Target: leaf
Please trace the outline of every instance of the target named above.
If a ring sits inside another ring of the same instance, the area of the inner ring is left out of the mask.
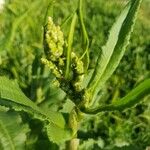
[[[40,108],[34,103],[25,96],[20,89],[17,83],[8,79],[4,77],[0,77],[0,105],[8,107],[10,107],[15,110],[18,111],[24,111],[31,114],[36,118],[44,121],[48,121],[49,122],[47,128],[51,128],[50,126],[52,125],[57,130],[53,132],[58,132],[58,134],[57,138],[54,137],[57,135],[51,134],[47,134],[49,135],[49,139],[53,141],[54,142],[58,143],[58,141],[63,140],[65,140],[65,137],[63,137],[63,139],[60,139],[57,141],[54,139],[58,139],[59,136],[61,138],[61,132],[64,133],[64,130],[68,130],[67,129],[64,118],[63,117],[61,113],[50,111],[46,111]],[[69,135],[70,137],[70,135],[71,134],[67,135],[67,140]]]
[[[133,29],[133,25],[134,25],[137,13],[142,0],[131,0],[124,9],[121,14],[116,21],[111,30],[109,36],[108,40],[105,46],[102,47],[102,51],[98,58],[96,66],[94,72],[90,81],[88,85],[88,90],[86,90],[90,92],[93,97],[94,100],[97,94],[100,90],[104,84],[110,77],[113,73],[119,64],[121,59],[123,56],[125,52],[125,50],[129,42],[130,36]]]
[[[112,148],[112,150],[143,150],[143,148],[141,147],[138,146],[140,145],[128,145],[130,146],[117,147]]]
[[[81,28],[83,41],[82,43],[82,47],[84,51],[84,52],[81,57],[80,59],[82,59],[86,54],[86,64],[87,62],[86,66],[86,70],[89,66],[89,40],[88,36],[84,22],[83,15],[83,10],[82,12],[83,8],[83,5],[82,7],[83,3],[83,0],[79,0],[79,7],[78,5],[79,9],[78,7],[79,19]]]
[[[8,112],[0,111],[0,136],[1,150],[25,150],[25,143],[27,139],[26,135],[29,131],[28,125],[27,124],[23,124],[20,116],[15,112]]]
[[[71,53],[73,41],[73,37],[76,24],[77,16],[77,15],[75,12],[72,19],[69,35],[68,38],[68,46],[66,54],[67,53],[66,67],[65,76],[66,80],[67,79],[69,78],[70,67],[71,63]]]
[[[82,111],[88,114],[96,114],[103,111],[113,111],[117,110],[121,111],[127,108],[129,108],[133,106],[138,103],[138,102],[142,100],[143,97],[148,95],[149,93],[150,95],[150,78],[148,79],[147,79],[141,83],[135,88],[127,94],[127,95],[111,104],[102,106],[95,108],[89,108]]]
[[[48,20],[47,20],[49,16],[53,17],[53,11],[54,7],[53,9],[54,3],[54,1],[50,1],[52,2],[49,2],[48,7],[47,7],[44,19],[43,27],[44,26],[47,24]]]
[[[66,129],[62,130],[62,129],[57,127],[55,124],[51,123],[47,126],[47,133],[50,140],[50,141],[54,142],[58,144],[63,143],[65,141],[70,139],[71,135],[71,128],[70,130]]]
[[[63,105],[63,107],[60,111],[64,113],[69,113],[70,114],[72,110],[75,106],[75,104],[69,99],[67,99]]]

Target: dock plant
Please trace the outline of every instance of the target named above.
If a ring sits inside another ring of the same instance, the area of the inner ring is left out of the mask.
[[[22,145],[25,141],[25,137],[14,143],[10,139],[11,136],[17,139],[15,131],[13,132],[9,132],[10,128],[10,124],[7,124],[8,115],[12,117],[11,125],[20,130],[24,130],[26,134],[29,130],[26,124],[22,125],[19,116],[17,112],[24,112],[35,118],[43,123],[45,131],[50,141],[59,145],[61,143],[65,143],[67,149],[76,150],[79,143],[78,134],[78,130],[80,127],[81,120],[87,115],[97,115],[102,112],[111,111],[118,111],[120,112],[126,109],[133,107],[142,100],[146,96],[150,93],[150,78],[146,79],[138,85],[123,97],[114,101],[110,104],[100,105],[95,107],[94,103],[98,100],[97,98],[99,93],[103,88],[105,84],[113,74],[117,67],[121,62],[121,60],[124,55],[130,40],[130,37],[133,31],[138,11],[142,0],[130,0],[117,18],[110,31],[105,45],[101,46],[94,68],[90,69],[90,52],[92,51],[90,48],[90,42],[84,21],[83,14],[83,0],[79,0],[77,9],[65,20],[64,25],[70,23],[70,28],[67,38],[63,32],[61,26],[56,24],[53,17],[46,14],[45,23],[43,26],[43,42],[44,56],[40,59],[41,63],[45,65],[53,75],[54,77],[52,82],[46,84],[51,84],[55,87],[61,89],[65,94],[66,99],[69,101],[68,104],[69,110],[64,111],[58,110],[57,112],[50,110],[45,110],[26,97],[19,87],[17,81],[11,80],[3,76],[0,77],[0,106],[3,111],[0,115],[0,130],[3,131],[0,135],[0,139],[3,148],[12,150],[17,149],[23,149]],[[75,32],[77,24],[80,28],[80,35],[83,39],[79,42],[81,46],[79,50],[73,49]],[[14,122],[14,118],[18,123],[17,127]],[[10,113],[12,109],[15,112]]]

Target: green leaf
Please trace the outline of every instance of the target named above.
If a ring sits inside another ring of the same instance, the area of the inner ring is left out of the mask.
[[[86,54],[86,65],[87,63],[86,68],[87,70],[89,66],[89,40],[88,36],[84,22],[83,15],[83,10],[82,12],[83,8],[83,5],[82,7],[83,3],[83,0],[79,0],[79,7],[78,5],[79,9],[78,7],[79,19],[81,28],[83,41],[82,42],[82,47],[84,51],[84,52],[80,59],[82,59]]]
[[[48,20],[47,20],[49,16],[53,17],[53,11],[54,7],[53,9],[54,3],[54,1],[50,1],[46,10],[46,13],[45,14],[43,26],[45,26],[47,24]]]
[[[113,150],[143,150],[143,148],[141,147],[138,146],[140,145],[133,145],[135,144],[127,146],[119,147],[115,147],[111,149]]]
[[[67,53],[66,67],[65,78],[68,79],[69,77],[70,70],[71,60],[71,53],[73,41],[74,32],[76,24],[77,16],[77,15],[75,12],[72,19],[69,35],[68,38],[68,46],[66,54]]]
[[[135,88],[124,97],[120,99],[115,101],[114,103],[107,105],[102,106],[95,108],[89,108],[82,111],[86,113],[89,114],[96,114],[103,111],[113,111],[117,110],[121,111],[127,108],[129,108],[133,106],[141,101],[143,97],[148,95],[149,93],[150,95],[150,79],[148,79],[146,80],[141,83]]]
[[[94,72],[90,81],[88,85],[88,90],[87,90],[93,98],[94,99],[104,84],[110,77],[113,73],[119,64],[121,59],[123,56],[125,52],[125,50],[129,42],[130,36],[133,29],[133,25],[134,25],[137,13],[142,0],[131,0],[124,9],[121,14],[116,21],[111,30],[109,36],[108,40],[105,46],[102,47],[102,51],[99,56],[97,62]]]
[[[58,144],[63,143],[65,141],[70,139],[71,135],[71,128],[70,130],[66,129],[61,130],[63,129],[57,127],[55,124],[51,123],[47,126],[47,133],[50,140],[51,141]]]
[[[27,124],[23,124],[20,116],[15,112],[10,112],[0,111],[0,136],[1,150],[25,150],[25,143],[27,139],[26,135],[29,131],[28,125]]]
[[[4,77],[0,77],[0,105],[8,107],[10,107],[16,111],[24,111],[31,114],[36,118],[44,121],[48,121],[48,125],[46,126],[48,129],[52,127],[55,127],[56,131],[53,132],[58,132],[57,138],[56,139],[54,134],[47,134],[49,135],[49,139],[56,143],[57,143],[61,140],[66,140],[64,136],[63,139],[61,139],[61,132],[64,133],[67,129],[64,118],[63,117],[61,113],[57,112],[50,111],[46,111],[40,108],[34,103],[26,97],[20,89],[17,83],[8,79]],[[67,140],[69,135],[67,133]],[[59,136],[60,138],[60,139],[58,138]]]

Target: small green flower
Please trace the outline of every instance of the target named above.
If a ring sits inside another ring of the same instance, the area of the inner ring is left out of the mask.
[[[85,92],[83,96],[83,105],[86,107],[88,107],[91,101],[90,102],[91,98],[91,95],[89,91],[85,90]]]
[[[49,67],[52,71],[52,72],[57,78],[61,78],[61,74],[58,69],[56,65],[52,62],[51,61],[44,58],[41,58],[42,63]]]
[[[84,72],[84,68],[83,63],[73,51],[71,54],[72,62],[75,67],[75,70],[77,74],[83,74]]]
[[[45,39],[48,45],[49,50],[48,48],[49,53],[48,51],[49,56],[47,56],[48,58],[49,59],[53,61],[57,61],[57,60],[61,55],[62,57],[63,52],[63,48],[64,42],[63,32],[61,31],[59,26],[56,26],[53,22],[52,18],[50,16],[48,19],[47,27],[46,36],[45,34],[46,39]]]
[[[75,80],[74,83],[73,83],[76,90],[77,91],[81,91],[82,89],[82,82],[84,78],[84,67],[83,63],[77,56],[74,52],[71,53],[72,61],[72,65],[74,72],[75,76]]]

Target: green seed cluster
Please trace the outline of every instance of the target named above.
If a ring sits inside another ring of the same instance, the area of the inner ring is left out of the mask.
[[[76,90],[77,91],[81,91],[82,89],[82,85],[81,87],[84,76],[84,64],[83,63],[77,56],[73,51],[71,55],[72,59],[72,63],[73,62],[72,66],[74,69],[75,80],[74,84],[73,84]]]
[[[56,77],[58,79],[59,79],[63,77],[64,61],[63,54],[64,38],[63,33],[60,29],[60,27],[55,25],[51,17],[49,17],[48,20],[47,26],[45,27],[44,44],[45,44],[44,46],[45,48],[44,49],[46,56],[46,58],[43,58],[41,59],[42,63],[49,67],[52,72]],[[59,83],[58,80],[56,85],[55,83],[55,85],[59,86],[61,84],[57,84]]]
[[[51,61],[44,58],[41,59],[41,60],[43,64],[47,65],[52,71],[52,72],[58,79],[59,77],[60,79],[61,75],[58,69],[55,64]]]
[[[71,54],[71,56],[72,60],[74,64],[73,64],[75,68],[76,73],[79,74],[83,74],[84,72],[84,68],[83,63],[73,51]]]
[[[71,79],[67,80],[66,78],[65,80],[65,71],[66,57],[64,51],[64,46],[68,46],[66,45],[64,45],[64,38],[63,33],[60,28],[60,27],[55,25],[51,17],[49,17],[48,20],[47,26],[45,27],[44,44],[44,49],[46,57],[41,59],[42,63],[49,67],[51,71],[55,76],[56,78],[54,84],[58,87],[62,88],[72,100],[77,99],[77,102],[80,98],[81,100],[81,95],[83,94],[82,83],[84,76],[84,65],[83,63],[76,54],[77,53],[71,52],[71,67],[70,69]]]
[[[56,26],[53,22],[52,18],[50,16],[48,19],[47,29],[46,36],[46,41],[48,45],[49,49],[49,53],[50,55],[48,56],[50,60],[54,61],[58,61],[57,60],[61,55],[62,57],[63,52],[63,48],[64,42],[63,32],[61,31],[59,26]]]

